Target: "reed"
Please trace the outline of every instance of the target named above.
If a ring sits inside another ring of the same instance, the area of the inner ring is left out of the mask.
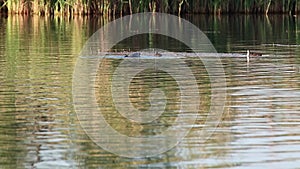
[[[23,14],[27,15],[31,14],[46,15],[124,15],[141,12],[161,12],[177,14],[197,13],[208,14],[233,14],[237,13],[254,14],[282,13],[295,15],[300,12],[300,0],[0,0],[0,11],[15,14]]]

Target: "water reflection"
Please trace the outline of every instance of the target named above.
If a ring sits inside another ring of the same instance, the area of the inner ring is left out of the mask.
[[[70,117],[71,109],[71,86],[70,82],[71,78],[69,75],[72,71],[71,65],[74,61],[74,57],[79,51],[86,38],[74,30],[81,25],[80,20],[72,20],[72,22],[80,22],[70,29],[64,24],[71,25],[68,21],[61,22],[59,19],[55,20],[48,20],[47,18],[9,17],[5,22],[5,27],[1,27],[5,35],[1,44],[2,48],[1,63],[1,111],[1,124],[3,128],[1,136],[3,137],[2,152],[7,152],[0,157],[6,157],[10,159],[1,158],[1,164],[7,164],[7,168],[20,168],[23,164],[25,168],[37,167],[42,166],[70,167],[74,160],[66,158],[70,151],[69,134]],[[75,40],[77,43],[70,43]]]
[[[199,141],[199,135],[203,126],[203,121],[199,117],[195,126],[181,144],[167,152],[154,157],[135,159],[122,158],[101,149],[90,140],[81,128],[73,109],[71,85],[74,64],[80,50],[89,36],[109,19],[62,18],[14,17],[0,18],[0,163],[2,168],[136,168],[206,168],[210,167],[221,168],[254,168],[258,167],[291,168],[297,168],[300,159],[299,110],[300,95],[299,90],[300,79],[299,66],[299,19],[287,16],[275,15],[268,18],[261,16],[223,16],[219,18],[200,16],[187,16],[188,19],[206,33],[219,51],[224,52],[245,52],[247,48],[262,51],[266,56],[259,58],[253,58],[248,67],[244,58],[228,57],[222,58],[228,87],[228,94],[225,113],[222,122],[214,132],[213,136],[204,144]],[[104,99],[98,100],[105,110],[107,119],[111,119],[111,125],[125,134],[133,135],[144,134],[154,134],[166,128],[162,123],[158,123],[155,129],[151,125],[142,127],[129,123],[116,113],[111,105],[111,99],[106,97],[109,93],[101,92],[102,88],[98,94]],[[143,35],[122,41],[115,47],[119,50],[127,49],[134,45],[137,49],[149,47],[157,47],[173,51],[180,50],[189,50],[182,44],[166,37],[151,35]],[[199,83],[199,89],[201,93],[201,102],[200,111],[205,115],[209,108],[210,92],[209,78],[202,64],[198,62],[188,61],[189,66],[194,68],[194,73]],[[132,88],[140,88],[133,95],[132,100],[136,107],[146,110],[148,102],[146,98],[147,90],[140,84],[145,83],[149,85],[153,82],[141,74],[133,82]],[[111,73],[117,65],[117,61],[105,60],[103,67],[104,71],[99,73],[99,86],[108,87]],[[177,102],[178,90],[172,80],[165,74],[161,73],[158,77],[164,77],[168,83],[161,85],[170,91],[170,104],[169,110],[177,110],[171,103]],[[163,117],[172,116],[171,112]],[[136,101],[140,99],[144,102]]]
[[[216,17],[201,15],[196,17],[192,16],[186,16],[186,18],[196,25],[202,30],[206,33],[209,38],[219,52],[232,51],[246,51],[245,47],[252,49],[256,49],[257,45],[264,44],[299,44],[299,17],[295,17],[284,15],[271,15],[267,16],[255,15],[237,15],[231,16],[232,15]]]
[[[231,68],[230,81],[228,88],[231,92],[231,96],[234,104],[231,107],[234,118],[231,129],[235,136],[235,140],[231,142],[230,149],[230,154],[232,154],[232,160],[238,162],[240,166],[247,168],[254,168],[267,166],[272,167],[284,167],[288,163],[290,168],[294,168],[296,163],[289,160],[299,160],[299,154],[294,152],[292,149],[297,147],[299,136],[296,132],[299,124],[299,103],[300,99],[299,86],[299,66],[295,58],[276,54],[270,52],[269,56],[260,58],[253,61],[247,69],[244,64],[235,62],[235,66]],[[293,158],[283,157],[289,153]],[[240,70],[244,70],[244,73],[240,73]],[[268,50],[272,51],[272,46]]]

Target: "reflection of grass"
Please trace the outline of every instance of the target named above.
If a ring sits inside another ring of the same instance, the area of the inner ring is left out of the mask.
[[[132,80],[129,87],[129,97],[132,105],[137,109],[141,111],[146,111],[150,108],[149,95],[154,88],[160,88],[164,93],[167,101],[165,110],[160,117],[150,123],[140,124],[132,122],[125,118],[116,110],[112,97],[111,89],[112,75],[118,65],[122,60],[103,59],[98,72],[96,83],[97,88],[96,91],[96,95],[101,112],[107,121],[113,128],[119,132],[129,136],[140,136],[150,134],[156,135],[164,131],[175,122],[180,109],[180,91],[177,82],[172,76],[165,72],[159,70],[147,69],[137,74]],[[190,61],[186,63],[191,69],[194,74],[198,84],[201,98],[200,103],[198,124],[202,124],[209,110],[210,102],[210,88],[208,76],[203,65],[199,64],[200,60]]]
[[[151,105],[150,106],[149,98],[148,100],[150,94],[153,89],[158,88],[162,90],[165,94],[168,101],[169,102],[177,102],[181,100],[177,100],[179,90],[176,81],[167,73],[162,71],[151,69],[147,69],[137,74],[136,76],[131,82],[130,89],[129,87],[130,96],[129,96],[132,101],[133,107],[134,105],[137,109],[142,108],[139,110],[143,111],[147,110]]]
[[[190,67],[192,72],[194,76],[197,81],[199,91],[200,99],[200,104],[198,117],[195,123],[196,124],[203,124],[210,110],[211,100],[211,88],[210,83],[209,76],[202,62],[199,58],[194,58],[186,61],[186,64]]]
[[[132,105],[136,108],[141,111],[145,111],[149,109],[150,105],[149,100],[149,95],[154,88],[160,88],[164,92],[167,99],[166,109],[165,110],[161,117],[151,123],[145,124],[140,124],[132,122],[122,116],[115,108],[114,103],[112,98],[111,87],[111,76],[117,67],[121,60],[104,60],[101,65],[98,75],[97,84],[100,88],[97,91],[97,98],[100,105],[101,112],[107,120],[110,125],[121,133],[125,134],[129,136],[136,136],[143,135],[151,133],[157,134],[159,132],[163,131],[174,121],[179,110],[177,102],[179,102],[178,91],[177,85],[175,80],[170,76],[164,72],[157,72],[154,70],[149,69],[139,73],[131,82],[129,89],[129,95]],[[155,79],[158,73],[160,74],[161,79]],[[169,87],[172,86],[172,89]]]
[[[163,91],[165,95],[167,101],[165,109],[163,114],[157,119],[151,123],[142,124],[143,128],[143,133],[148,134],[153,128],[157,128],[157,124],[161,129],[159,130],[164,130],[171,124],[176,120],[178,113],[180,109],[179,103],[180,105],[180,92],[177,84],[174,78],[167,73],[162,71],[151,69],[147,69],[137,74],[135,78],[131,82],[129,90],[130,98],[132,105],[136,108],[141,111],[147,111],[151,106],[149,98],[150,93],[153,89],[157,88]],[[157,134],[157,130],[153,132]]]
[[[61,137],[67,137],[71,135],[69,131],[76,135],[81,129],[76,130],[74,127],[66,128],[70,122],[70,108],[66,103],[70,102],[72,95],[71,87],[73,68],[73,61],[77,56],[80,49],[87,38],[82,32],[85,32],[82,28],[78,29],[83,24],[74,24],[66,26],[65,20],[48,20],[48,18],[30,17],[23,16],[17,17],[11,17],[1,20],[1,27],[3,31],[1,35],[1,39],[2,45],[0,51],[1,58],[0,75],[0,86],[1,90],[0,99],[0,115],[1,121],[0,136],[1,144],[0,157],[1,168],[17,168],[31,167],[39,162],[35,157],[43,151],[42,146],[48,143],[43,143],[35,144],[40,141],[40,136],[44,136],[51,132],[59,130],[59,132],[55,132],[50,136],[59,140],[51,143],[53,146],[60,145],[65,145],[65,140],[59,141]],[[35,153],[28,152],[28,148],[34,149]],[[33,158],[27,160],[28,154]]]

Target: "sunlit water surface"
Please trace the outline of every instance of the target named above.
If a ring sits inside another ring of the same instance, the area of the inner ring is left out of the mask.
[[[253,16],[221,17],[187,16],[186,18],[199,27],[209,38],[218,51],[224,53],[245,53],[247,49],[263,52],[263,56],[251,59],[248,65],[245,57],[221,57],[226,79],[227,89],[225,108],[220,122],[217,128],[211,128],[213,134],[205,143],[201,142],[201,131],[212,101],[209,77],[203,64],[197,59],[184,60],[192,71],[199,87],[200,99],[200,108],[194,126],[180,144],[168,151],[153,157],[141,158],[127,158],[118,156],[107,151],[98,146],[89,138],[81,127],[76,114],[72,98],[72,76],[77,57],[86,40],[109,19],[101,18],[97,19],[77,18],[72,19],[62,18],[36,18],[16,17],[0,18],[0,164],[1,168],[210,168],[298,168],[300,161],[300,58],[299,18],[284,16],[257,17]],[[122,59],[107,58],[103,60],[98,72],[95,84],[97,101],[107,122],[120,133],[130,136],[154,135],[166,130],[179,113],[180,91],[177,83],[170,75],[162,71],[151,69],[136,75],[130,86],[130,100],[133,106],[142,111],[149,109],[149,94],[154,87],[164,90],[167,101],[165,112],[153,123],[139,124],[128,121],[116,111],[111,94],[111,78]],[[146,48],[159,48],[175,52],[190,51],[185,45],[167,37],[151,35],[141,35],[120,42],[115,48],[119,50],[140,50]]]

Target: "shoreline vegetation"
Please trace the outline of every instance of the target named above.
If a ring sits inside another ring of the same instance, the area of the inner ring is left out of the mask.
[[[70,16],[73,15],[106,15],[110,16],[131,14],[141,12],[162,12],[180,15],[181,14],[213,14],[217,15],[226,14],[286,14],[295,15],[300,13],[300,0],[0,0],[0,13],[5,14],[37,15],[45,16],[50,15]]]

